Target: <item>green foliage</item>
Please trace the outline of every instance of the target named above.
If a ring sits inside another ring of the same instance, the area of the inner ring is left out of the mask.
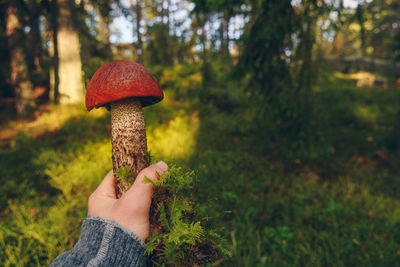
[[[397,63],[398,62],[400,61],[400,30],[398,27],[394,34],[393,43],[392,47],[394,54],[394,59]]]
[[[162,263],[193,259],[204,253],[194,249],[200,242],[209,241],[207,251],[219,251],[225,257],[211,256],[219,266],[394,266],[399,262],[400,218],[398,159],[394,154],[394,135],[399,92],[395,90],[369,89],[359,88],[345,75],[322,69],[320,77],[312,91],[312,102],[317,113],[312,121],[313,129],[311,146],[285,128],[275,125],[270,131],[280,131],[281,135],[269,133],[269,129],[260,127],[262,118],[253,98],[241,90],[239,83],[226,74],[226,69],[220,62],[213,62],[215,85],[206,90],[197,79],[192,88],[183,88],[192,82],[200,70],[199,66],[162,68],[157,66],[167,97],[160,103],[144,110],[150,148],[156,156],[168,161],[178,162],[181,169],[170,164],[171,172],[159,181],[154,181],[162,202],[154,207],[154,217],[163,228],[150,239],[146,249],[153,251],[153,260]],[[25,134],[13,139],[9,147],[0,148],[0,178],[3,185],[0,189],[1,204],[0,261],[5,266],[25,266],[48,265],[59,254],[73,247],[79,235],[81,221],[85,218],[87,198],[111,167],[111,147],[107,130],[109,114],[96,109],[88,114],[79,105],[51,111],[35,121],[37,128],[12,124],[16,129],[25,129]],[[190,148],[175,147],[178,143],[170,141],[183,137],[191,142]],[[183,154],[176,160],[167,155],[181,149]],[[153,144],[162,143],[165,148]],[[208,229],[218,229],[217,233]]]
[[[286,249],[288,242],[292,242],[293,238],[293,235],[289,230],[288,226],[284,225],[286,226],[278,226],[277,228],[269,227],[265,227],[262,231],[262,236],[264,243],[269,244],[268,246],[269,246],[272,251],[283,251]]]
[[[253,137],[271,140],[260,145],[260,150],[267,151],[282,160],[293,162],[299,158],[309,161],[315,160],[323,155],[331,155],[334,149],[324,141],[318,128],[325,126],[319,121],[325,121],[324,114],[317,111],[311,91],[310,77],[304,77],[311,74],[311,54],[304,53],[298,56],[303,63],[299,74],[295,76],[297,64],[287,55],[295,53],[292,36],[296,34],[296,13],[291,1],[279,1],[270,0],[266,1],[254,1],[251,22],[247,25],[244,37],[245,46],[235,73],[243,80],[245,89],[252,97],[246,105],[246,109],[252,107],[254,129],[249,129]],[[311,53],[312,47],[312,41],[308,40],[307,51]],[[299,47],[303,42],[301,34]],[[303,4],[308,7],[311,3]]]
[[[49,265],[52,259],[64,251],[70,249],[79,236],[80,229],[79,225],[86,216],[88,194],[92,192],[110,167],[110,151],[111,147],[107,141],[104,142],[81,144],[82,150],[67,153],[49,149],[43,151],[35,156],[46,166],[43,170],[38,169],[34,172],[47,176],[48,182],[52,187],[48,190],[38,190],[34,187],[9,200],[4,214],[9,214],[3,222],[2,228],[4,232],[0,237],[0,250],[9,252],[0,254],[0,261],[6,266]],[[31,176],[26,172],[26,176]]]
[[[158,181],[151,181],[156,189],[152,212],[153,235],[146,246],[154,262],[161,265],[189,265],[216,261],[217,266],[396,266],[400,262],[399,157],[395,155],[400,93],[385,83],[379,88],[358,88],[347,74],[332,73],[324,64],[346,71],[360,69],[386,74],[393,83],[399,75],[396,65],[400,58],[399,1],[361,1],[356,9],[343,7],[343,1],[289,0],[194,0],[190,6],[186,1],[143,1],[141,29],[146,67],[157,77],[165,93],[163,102],[145,110],[149,149],[164,160],[179,163],[182,169],[171,165],[171,171]],[[31,121],[14,121],[2,114],[0,132],[0,222],[0,262],[6,266],[48,265],[55,256],[72,247],[79,236],[79,225],[86,214],[86,199],[111,167],[109,136],[109,114],[86,115],[82,106],[68,106],[43,114],[35,112]],[[52,1],[6,1],[0,5],[0,89],[1,105],[14,106],[14,102],[6,100],[19,92],[12,89],[6,18],[8,4],[16,5],[21,26],[18,45],[27,51],[28,76],[36,87],[35,94],[48,86],[53,58],[49,52],[56,11]],[[134,58],[140,48],[129,45],[109,43],[106,26],[120,13],[135,20],[138,5],[126,8],[121,1],[104,0],[100,1],[76,1],[72,18],[80,40],[82,67],[86,84],[98,68],[114,58]],[[135,180],[128,168],[122,168],[115,173],[118,179]],[[190,28],[185,26],[187,18],[180,18],[181,9],[192,7]],[[243,29],[238,29],[237,19],[243,22]],[[46,99],[47,90],[41,98]]]
[[[94,56],[86,58],[87,57],[83,57],[84,62],[83,69],[84,74],[85,84],[89,84],[88,83],[96,71],[102,66],[110,61],[105,59],[101,57],[92,57]]]
[[[119,180],[125,181],[129,184],[133,184],[136,178],[136,174],[132,173],[132,169],[128,167],[124,166],[115,171],[114,174],[115,178]]]
[[[169,33],[169,25],[160,23],[155,23],[150,27],[149,32],[151,33],[150,37],[149,42],[146,48],[145,55],[147,60],[150,65],[154,65],[159,64],[168,66],[173,64],[174,56],[175,54],[173,50],[176,49],[171,42],[175,40]]]
[[[252,22],[248,24],[244,37],[245,47],[240,59],[238,74],[246,79],[248,83],[247,86],[248,90],[254,94],[274,96],[282,91],[286,88],[289,94],[295,93],[290,91],[290,76],[288,63],[285,59],[285,50],[290,49],[290,36],[293,32],[293,8],[289,0],[280,1],[274,0],[269,0],[265,1],[254,1]],[[270,104],[269,102],[264,104]]]
[[[1,159],[0,163],[1,181],[4,186],[0,187],[2,197],[1,218],[0,250],[6,253],[0,253],[0,261],[5,266],[19,266],[48,265],[56,256],[72,247],[79,236],[80,229],[79,225],[86,216],[88,197],[111,167],[111,146],[105,129],[107,118],[89,116],[80,112],[81,105],[53,111],[39,120],[43,125],[39,126],[41,134],[35,138],[26,134],[18,136],[11,147],[0,149]],[[72,119],[64,119],[65,113],[72,115]],[[64,122],[61,126],[55,127],[57,122]],[[34,133],[37,129],[31,129],[30,134]]]
[[[148,179],[144,180],[154,185],[154,193],[151,214],[151,225],[155,229],[146,244],[146,253],[150,254],[153,262],[157,265],[180,266],[189,266],[195,264],[203,264],[208,262],[212,262],[223,256],[230,256],[230,252],[226,247],[226,241],[219,235],[208,228],[206,223],[196,214],[196,210],[202,207],[194,207],[193,198],[193,194],[194,172],[186,172],[181,168],[171,165],[169,171],[162,176],[159,180],[152,180]]]

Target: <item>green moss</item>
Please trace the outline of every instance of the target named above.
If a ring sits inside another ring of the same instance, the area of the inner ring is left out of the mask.
[[[156,265],[188,266],[196,264],[203,264],[215,261],[223,256],[228,257],[232,254],[226,247],[226,241],[216,232],[210,229],[205,220],[198,216],[197,210],[207,211],[207,207],[197,204],[196,206],[193,201],[193,189],[195,178],[194,171],[186,171],[174,165],[171,165],[169,171],[157,180],[152,180],[147,177],[143,178],[145,182],[150,183],[154,186],[154,191],[153,200],[150,212],[151,235],[146,244],[146,253],[150,255],[152,262]],[[114,174],[116,178],[124,182],[131,184],[135,181],[136,175],[132,173],[131,168],[125,166],[118,169]],[[150,162],[150,153],[148,156]]]
[[[218,258],[230,256],[230,252],[226,247],[226,241],[217,233],[209,228],[205,219],[200,217],[196,212],[199,208],[199,204],[194,205],[193,198],[193,188],[195,177],[194,172],[186,171],[173,165],[160,179],[155,181],[145,178],[145,181],[153,184],[154,188],[153,202],[150,213],[150,220],[152,229],[152,233],[146,245],[146,253],[150,255],[152,261],[155,265],[190,266],[197,264],[203,264],[216,261]]]
[[[126,182],[129,184],[133,184],[135,180],[137,175],[133,173],[131,168],[126,166],[123,166],[115,171],[114,174],[115,178],[124,182]]]
[[[186,169],[195,170],[196,174],[186,180],[187,172],[181,169],[182,175],[166,176],[158,187],[163,199],[159,214],[151,217],[163,221],[161,229],[152,229],[154,234],[149,240],[148,250],[153,249],[152,260],[161,266],[175,261],[178,266],[189,266],[193,255],[202,255],[193,243],[194,239],[204,240],[221,251],[226,248],[222,233],[232,251],[232,257],[218,258],[216,266],[397,266],[400,259],[399,251],[400,229],[399,158],[394,155],[395,130],[400,92],[396,90],[362,89],[337,79],[327,71],[318,84],[319,89],[312,94],[319,119],[313,121],[317,138],[302,152],[306,139],[290,138],[291,131],[275,136],[280,127],[275,121],[267,131],[260,130],[260,124],[254,119],[258,114],[254,103],[246,103],[246,97],[240,97],[239,84],[226,80],[218,88],[212,87],[206,90],[180,85],[185,74],[169,79],[163,84],[167,97],[160,103],[144,110],[150,148],[158,158],[177,163]],[[2,128],[13,129],[25,134],[11,139],[9,146],[0,148],[0,219],[0,261],[2,266],[48,266],[57,255],[72,248],[79,237],[81,221],[87,216],[87,199],[112,167],[108,111],[100,108],[87,113],[81,105],[56,107],[33,122],[12,121]],[[168,142],[172,137],[176,140],[189,128],[195,116],[186,114],[197,114],[199,122],[193,145],[188,154],[178,154],[174,149],[178,142]],[[358,111],[366,108],[374,117],[360,117]],[[381,149],[390,155],[389,160],[381,158],[378,153]],[[178,94],[187,94],[192,96],[176,101]],[[242,99],[240,106],[233,106],[237,98]],[[228,91],[229,98],[218,97]],[[182,195],[188,202],[179,203]],[[316,161],[307,160],[319,155]],[[185,119],[178,124],[177,117]],[[218,234],[208,229],[218,229]]]

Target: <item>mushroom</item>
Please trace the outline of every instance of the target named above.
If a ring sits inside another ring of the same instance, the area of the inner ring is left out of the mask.
[[[124,167],[130,169],[131,173],[134,177],[143,169],[148,166],[147,147],[145,124],[142,109],[144,107],[158,102],[163,99],[163,93],[156,79],[142,66],[134,62],[126,60],[120,60],[106,64],[96,71],[89,83],[87,87],[86,98],[86,107],[88,111],[94,108],[105,107],[111,111],[111,132],[112,154],[113,168],[114,172]],[[116,193],[118,198],[132,185],[127,181],[116,178]]]

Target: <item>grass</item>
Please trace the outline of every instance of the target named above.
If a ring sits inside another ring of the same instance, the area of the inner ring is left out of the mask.
[[[207,206],[198,212],[206,217],[210,225],[222,232],[228,241],[233,257],[219,260],[218,266],[394,266],[400,262],[400,228],[399,159],[394,153],[396,116],[398,111],[399,91],[374,88],[359,88],[345,76],[326,72],[314,88],[313,103],[316,113],[310,124],[314,127],[308,136],[316,137],[309,146],[300,139],[273,140],[270,133],[257,120],[257,110],[241,91],[221,75],[219,83],[209,90],[202,89],[198,66],[183,68],[178,66],[171,69],[154,69],[166,92],[166,100],[145,110],[149,149],[154,156],[195,171],[196,177],[194,201]],[[0,206],[1,210],[0,261],[6,266],[25,266],[48,265],[55,256],[73,246],[79,235],[81,222],[86,216],[87,198],[111,167],[111,147],[109,139],[109,114],[102,109],[87,113],[81,104],[62,108],[50,106],[33,120],[3,122],[1,133],[2,146],[0,150]],[[293,150],[301,142],[303,151]],[[228,94],[224,88],[230,88]]]

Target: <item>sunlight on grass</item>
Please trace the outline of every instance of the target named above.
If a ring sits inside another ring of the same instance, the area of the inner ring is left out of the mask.
[[[180,64],[175,65],[169,68],[165,68],[162,75],[160,79],[160,83],[163,84],[170,82],[178,82],[180,83],[182,88],[190,88],[197,85],[201,84],[202,80],[202,78],[201,74],[196,66],[192,66]]]
[[[109,112],[105,109],[97,109],[88,113],[81,104],[52,110],[38,117],[35,121],[22,123],[18,129],[18,133],[26,133],[11,149],[19,151],[20,147],[36,144],[32,161],[33,166],[44,166],[41,170],[37,171],[39,179],[47,179],[52,188],[56,189],[58,194],[52,197],[44,193],[43,198],[11,200],[6,210],[7,216],[4,222],[7,226],[6,233],[0,233],[0,249],[7,252],[0,259],[5,265],[16,264],[23,266],[29,264],[37,265],[45,259],[47,263],[61,252],[71,248],[79,236],[80,224],[87,212],[87,199],[90,194],[97,186],[106,173],[112,168],[111,151],[111,145],[107,131]],[[168,115],[164,114],[169,107],[175,103],[167,100],[162,106],[148,110],[150,125],[148,132],[149,147],[155,156],[171,159],[179,159],[190,156],[194,152],[199,124],[199,119],[195,113],[188,115],[182,110],[175,111]],[[37,139],[43,132],[45,138]],[[43,205],[43,201],[49,204]],[[31,177],[32,173],[26,176]]]
[[[42,107],[41,111],[37,112],[36,118],[32,120],[23,119],[9,122],[0,129],[0,145],[9,142],[19,134],[24,134],[33,137],[39,136],[46,132],[53,132],[59,130],[69,119],[76,117],[89,117],[96,118],[104,116],[108,111],[103,108],[92,111],[88,113],[82,102],[78,104],[62,105],[61,106],[49,105]]]
[[[375,79],[375,75],[369,72],[361,71],[354,73],[350,73],[334,72],[334,76],[337,78],[344,79],[356,80],[363,79],[373,80]]]
[[[40,257],[53,258],[67,249],[71,248],[79,233],[81,220],[87,215],[87,200],[89,195],[97,186],[106,173],[112,168],[111,159],[111,145],[108,140],[102,142],[82,144],[81,150],[66,154],[61,151],[48,149],[41,152],[36,160],[47,164],[46,174],[49,178],[49,183],[61,192],[52,206],[42,207],[40,198],[29,201],[17,201],[9,206],[8,211],[10,215],[6,221],[7,227],[7,235],[0,234],[0,249],[10,252],[2,257],[3,263],[16,263],[20,266],[34,263],[28,258],[24,257],[24,254],[29,255],[29,251],[35,248],[38,264]]]
[[[374,86],[376,81],[384,81],[388,80],[384,77],[376,73],[374,73],[363,71],[358,71],[360,72],[352,73],[348,73],[334,72],[334,76],[337,78],[347,80],[351,80],[356,82],[357,87],[372,87]]]
[[[355,116],[362,121],[367,123],[369,124],[376,125],[379,111],[377,110],[376,106],[359,106],[355,107]]]
[[[175,82],[179,81],[180,82],[179,87],[182,88],[192,88],[197,86],[201,84],[202,82],[202,77],[200,72],[195,72],[188,74],[189,71],[187,70],[187,66],[181,65],[183,64],[178,64],[169,69],[167,69],[164,71],[160,81],[161,84],[166,84],[171,82]],[[185,76],[185,79],[182,79],[183,76]]]
[[[396,121],[398,92],[357,88],[353,75],[325,73],[326,79],[319,83],[319,110],[329,113],[335,136],[329,137],[329,130],[323,131],[332,145],[343,144],[349,152],[339,147],[334,157],[325,158],[316,163],[299,161],[296,171],[283,171],[281,163],[257,151],[255,147],[269,141],[264,139],[264,133],[256,133],[257,141],[248,141],[248,130],[259,127],[254,121],[253,109],[248,108],[228,111],[204,104],[196,98],[185,97],[185,93],[192,94],[199,82],[197,69],[177,67],[166,73],[162,81],[166,86],[165,97],[162,102],[144,109],[149,149],[153,157],[181,163],[183,167],[192,169],[198,173],[198,186],[194,201],[208,203],[208,209],[203,212],[210,224],[224,227],[224,235],[232,242],[234,257],[221,262],[221,266],[301,266],[307,263],[314,266],[341,265],[358,266],[383,262],[390,266],[397,262],[400,213],[398,191],[398,173],[395,160],[383,160],[376,157],[376,150],[389,145]],[[0,128],[0,142],[6,129],[14,145],[0,148],[0,173],[5,185],[1,192],[3,206],[0,236],[0,262],[5,266],[47,266],[55,256],[72,247],[77,240],[82,220],[87,214],[87,198],[111,167],[110,114],[104,107],[87,112],[82,104],[57,108],[50,106],[33,120],[10,121],[5,128]],[[288,152],[287,146],[281,142],[283,151]]]
[[[60,160],[54,160],[58,155],[53,155],[55,151],[45,151],[38,157],[45,162],[49,162],[47,170],[44,171],[50,178],[50,184],[61,191],[67,201],[74,197],[74,193],[78,190],[84,189],[89,190],[95,188],[99,177],[102,177],[106,172],[112,168],[111,161],[111,145],[109,141],[108,141],[91,144],[91,143],[84,146],[83,150],[79,153],[73,156],[66,162],[60,164]]]
[[[171,159],[182,159],[193,154],[195,147],[197,134],[199,127],[199,120],[196,114],[188,116],[185,115],[176,117],[167,125],[163,125],[148,132],[148,146],[151,153],[160,157]]]

